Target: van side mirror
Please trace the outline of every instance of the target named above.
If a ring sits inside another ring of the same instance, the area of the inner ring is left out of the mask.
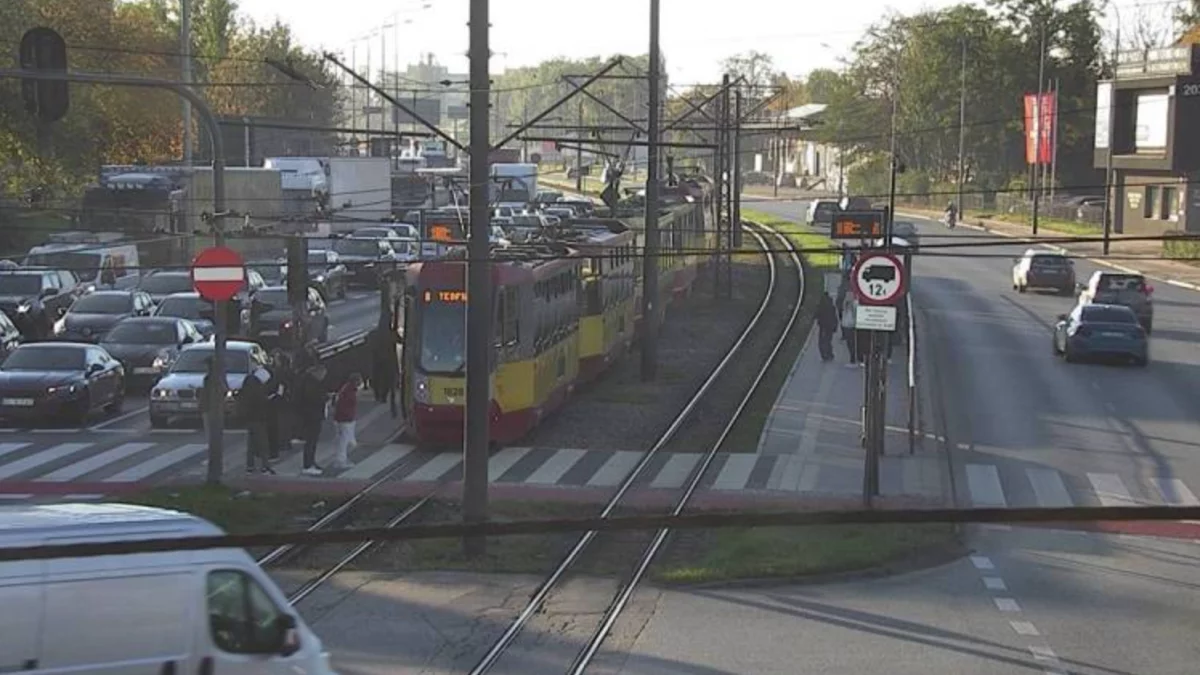
[[[280,614],[270,628],[268,632],[262,635],[262,642],[256,651],[263,654],[276,654],[286,657],[299,651],[300,645],[296,618],[289,614]]]
[[[1069,318],[1067,314],[1059,314],[1057,317],[1057,321],[1062,322],[1066,322]]]

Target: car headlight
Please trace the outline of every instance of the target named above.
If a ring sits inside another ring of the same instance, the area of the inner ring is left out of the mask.
[[[323,283],[325,280],[325,275],[318,275],[313,279],[318,283]]]
[[[237,395],[238,391],[239,390],[232,389],[228,389],[230,390],[227,390],[226,398],[228,399],[232,399]]]
[[[32,306],[29,302],[24,302],[19,305],[16,309],[17,313],[21,314],[26,313],[32,310]]]
[[[67,385],[63,385],[46,388],[46,394],[51,396],[56,395],[67,395],[74,394],[78,389],[77,384],[71,384]]]
[[[290,320],[284,320],[281,325],[282,329],[287,330],[292,328],[293,322]]]
[[[158,354],[152,363],[152,367],[157,370],[162,370],[168,367],[171,360],[171,356],[169,352],[163,352]]]
[[[53,327],[53,331],[56,335],[60,335],[66,332],[67,326],[64,318],[59,318],[55,323]]]
[[[164,388],[154,388],[151,393],[151,398],[160,400],[164,399],[171,398],[174,392],[172,390]]]

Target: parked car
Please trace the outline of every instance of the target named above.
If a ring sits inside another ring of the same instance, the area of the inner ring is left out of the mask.
[[[141,291],[115,290],[104,290],[93,292],[79,297],[54,325],[54,335],[56,339],[77,342],[97,342],[115,325],[125,318],[150,316],[155,308],[150,295]]]
[[[120,363],[99,346],[85,343],[44,342],[22,345],[16,348],[0,366],[0,418],[16,422],[42,422],[50,420],[65,420],[82,426],[94,411],[101,408],[110,413],[120,412],[125,396],[125,373]]]
[[[184,346],[204,342],[205,338],[193,324],[186,319],[171,317],[131,317],[118,322],[100,341],[100,345],[122,364],[125,369],[127,386],[140,389],[149,387],[163,375]]]

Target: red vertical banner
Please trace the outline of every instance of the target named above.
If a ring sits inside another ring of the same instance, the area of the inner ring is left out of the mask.
[[[1036,106],[1039,120],[1038,128],[1040,137],[1040,143],[1038,160],[1039,164],[1051,164],[1056,133],[1055,125],[1056,117],[1056,92],[1046,92],[1041,95],[1040,103]]]
[[[1055,137],[1055,119],[1056,95],[1053,91],[1041,94],[1024,94],[1024,116],[1025,152],[1027,164],[1051,164]]]
[[[1025,148],[1026,164],[1034,164],[1037,153],[1037,131],[1036,127],[1039,120],[1037,113],[1037,94],[1024,94],[1024,126]]]

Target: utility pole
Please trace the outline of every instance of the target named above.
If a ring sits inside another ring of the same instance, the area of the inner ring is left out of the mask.
[[[1055,187],[1057,175],[1058,128],[1059,116],[1059,104],[1060,100],[1059,93],[1060,82],[1059,78],[1055,78],[1053,86],[1054,114],[1049,134],[1051,146],[1050,171],[1050,175],[1048,183],[1048,188],[1049,196],[1052,202],[1055,195]]]
[[[650,18],[648,91],[649,97],[648,124],[648,153],[644,226],[645,236],[643,270],[643,330],[641,357],[641,376],[644,381],[656,380],[657,368],[658,311],[659,279],[659,197],[658,172],[660,132],[659,125],[659,86],[661,74],[661,59],[659,41],[660,19],[660,0],[650,0]]]
[[[470,0],[469,10],[470,106],[470,149],[469,226],[467,275],[468,279],[465,442],[463,464],[463,516],[466,523],[484,522],[488,516],[488,495],[490,368],[492,296],[488,265],[489,237],[488,159],[490,152],[489,115],[490,87],[489,0]],[[486,554],[486,538],[478,536],[464,538],[464,552],[469,558]]]
[[[959,131],[957,184],[957,209],[958,217],[961,218],[963,213],[963,196],[966,177],[965,162],[965,126],[966,104],[967,46],[965,37],[961,44]]]
[[[726,135],[724,111],[721,97],[718,96],[715,101],[716,111],[716,127],[714,155],[713,181],[714,187],[714,212],[713,225],[715,232],[715,252],[713,270],[713,298],[721,298],[721,271],[723,263],[723,220],[725,208],[725,196],[724,169],[727,146],[725,141]],[[724,84],[728,84],[728,75],[722,79]]]
[[[583,165],[583,148],[585,137],[585,133],[583,129],[583,104],[582,99],[577,105],[578,124],[579,128],[578,136],[579,142],[576,151],[576,192],[582,194],[583,192],[583,175],[582,171]]]
[[[181,79],[184,86],[192,84],[191,33],[191,0],[180,0],[180,43],[181,65]],[[183,152],[183,161],[186,166],[191,166],[193,162],[192,115],[191,102],[184,98],[182,105],[182,120],[183,132],[182,136]]]
[[[1114,181],[1115,125],[1115,117],[1117,110],[1117,82],[1119,73],[1120,23],[1118,14],[1118,20],[1113,51],[1113,77],[1109,87],[1108,119],[1107,132],[1107,150],[1105,180],[1105,196],[1103,214],[1103,255],[1109,256],[1114,213],[1112,204],[1121,194]]]
[[[1042,121],[1043,91],[1046,45],[1046,22],[1043,16],[1040,33],[1039,54],[1038,86],[1033,125],[1035,136],[1034,143],[1035,147],[1033,173],[1032,233],[1036,237],[1039,228],[1040,182],[1041,175]]]
[[[726,298],[731,298],[733,238],[732,230],[736,228],[733,211],[733,162],[732,153],[733,139],[731,117],[732,108],[730,97],[730,77],[727,73],[723,78],[723,87],[721,101],[722,150],[724,159],[722,168],[724,192],[723,202],[725,239],[724,244],[725,253],[723,267],[726,277],[723,293]]]
[[[742,245],[742,232],[740,224],[741,204],[740,194],[741,190],[741,139],[742,95],[740,87],[735,93],[733,143],[733,163],[732,189],[733,206],[732,243],[731,250],[738,250]]]

